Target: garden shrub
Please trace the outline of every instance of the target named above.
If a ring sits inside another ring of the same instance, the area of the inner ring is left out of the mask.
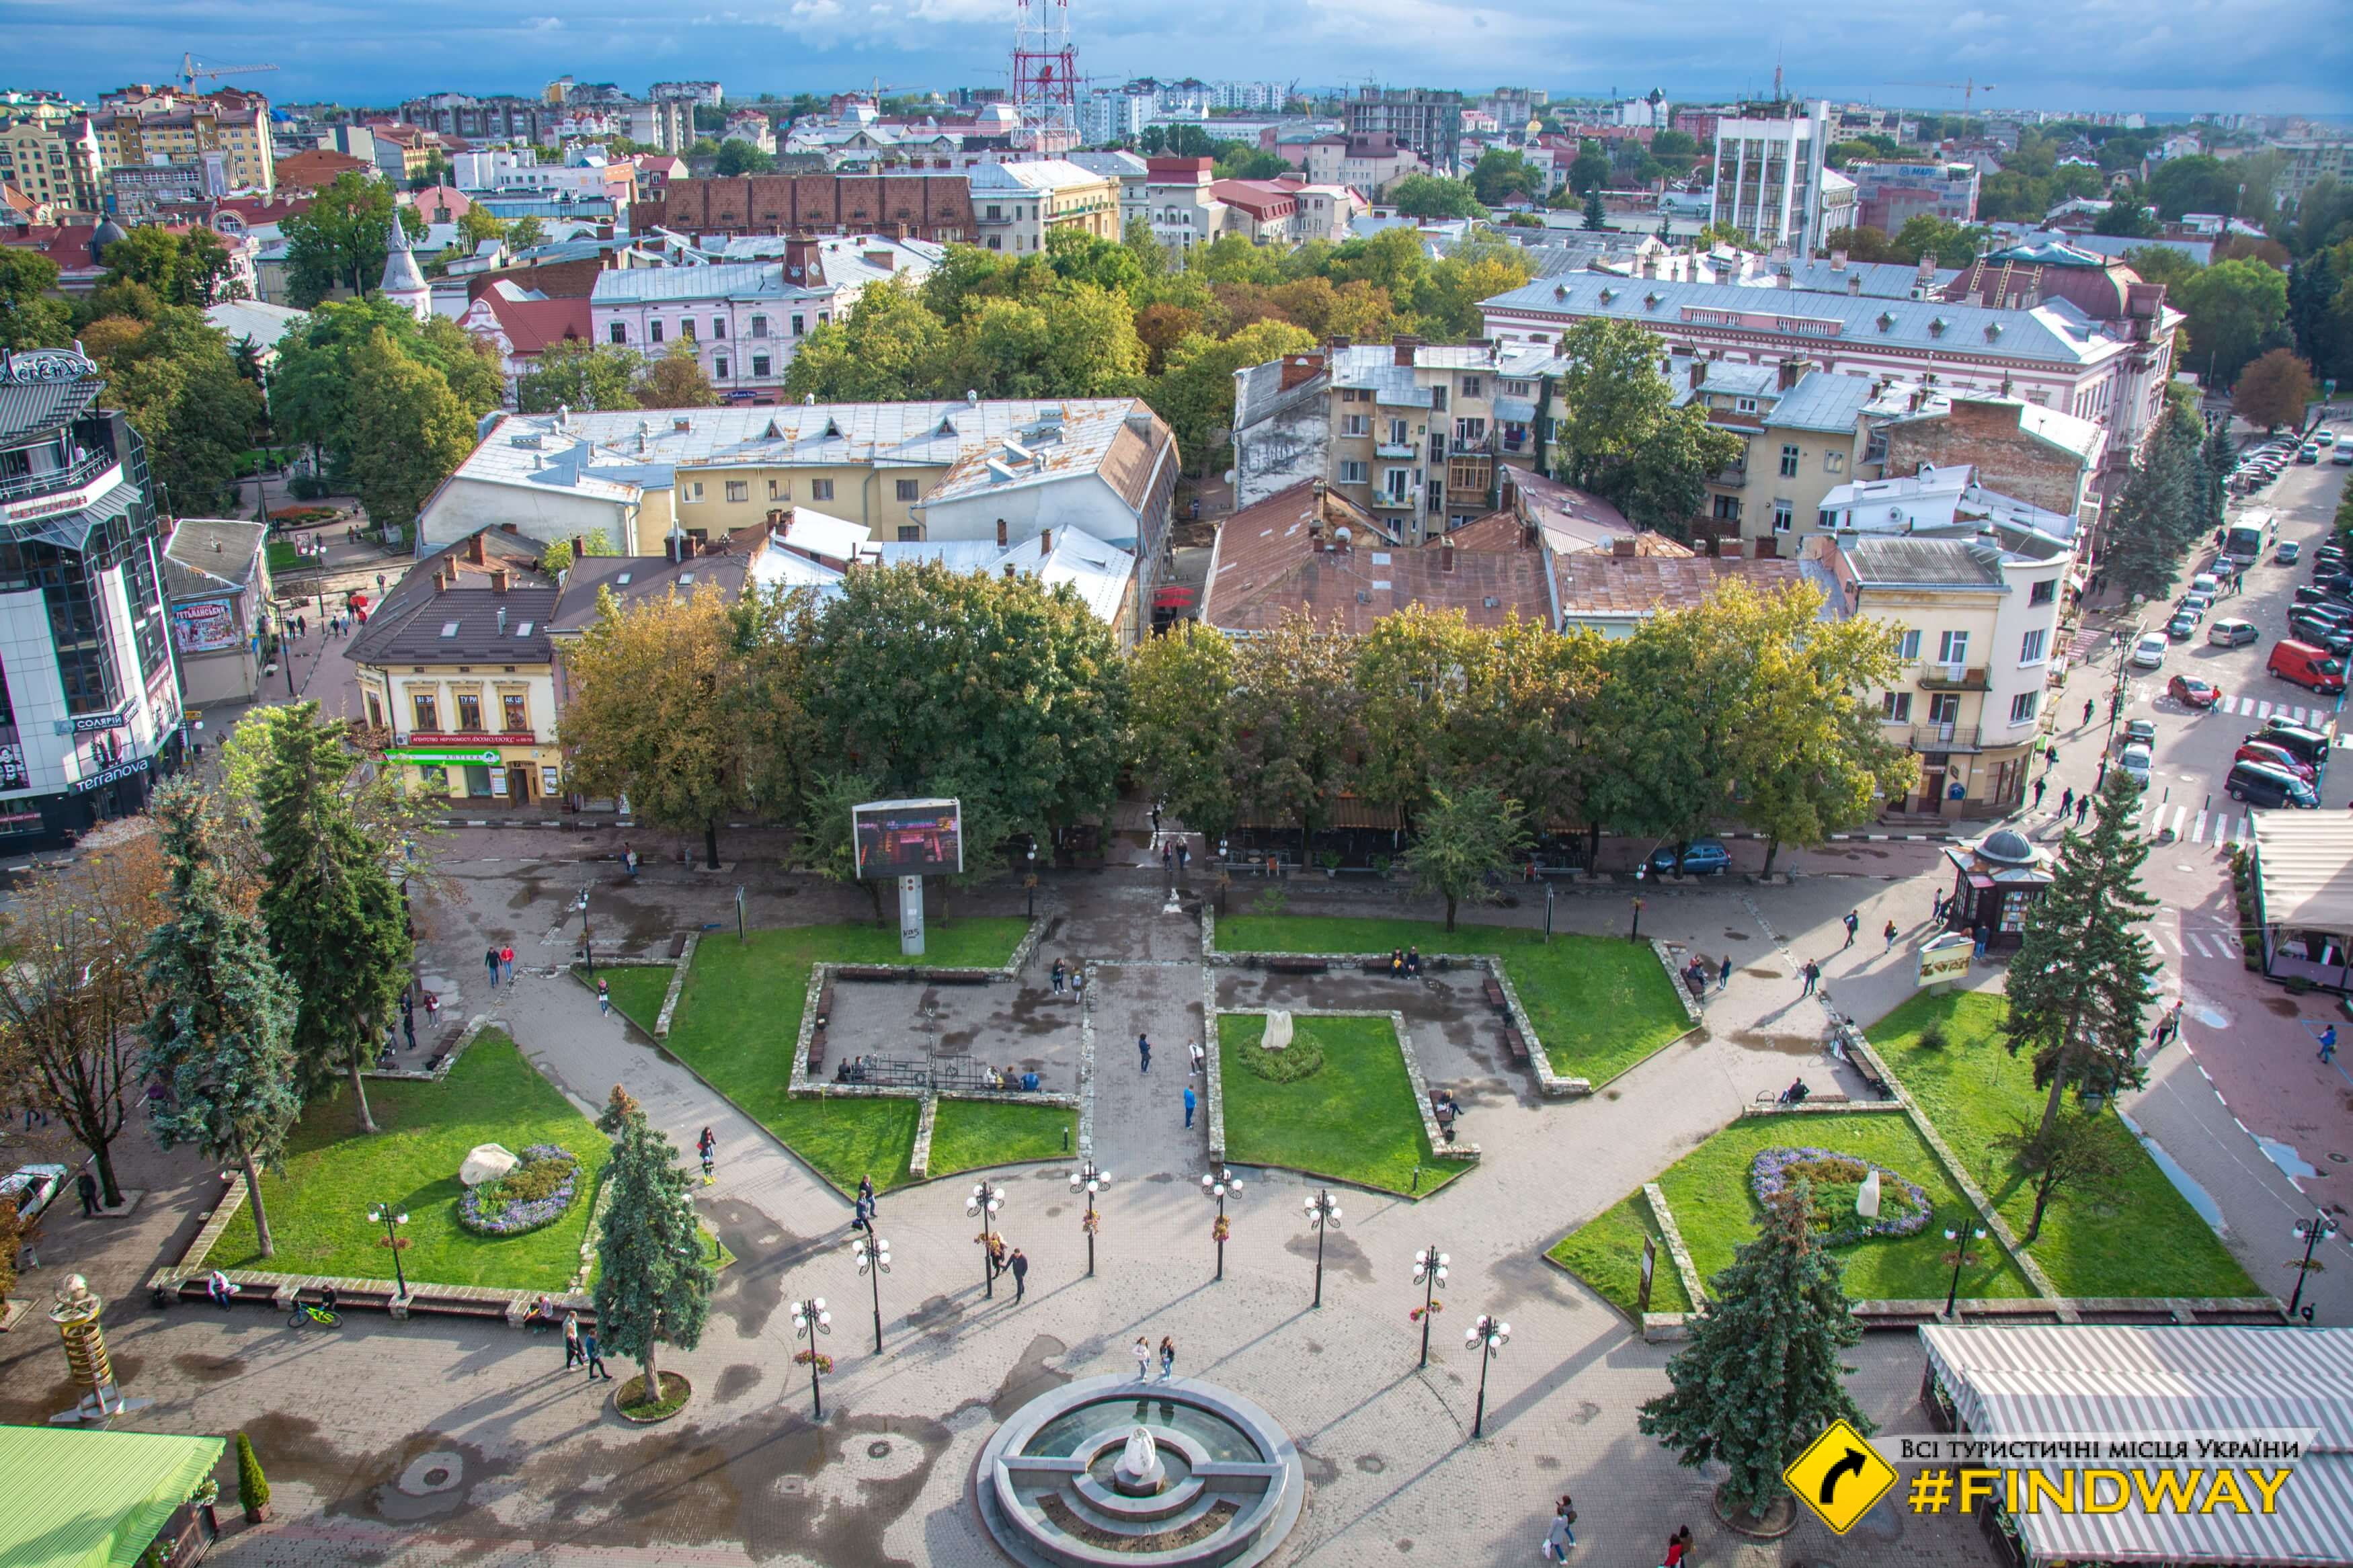
[[[1272,1052],[1255,1041],[1243,1047],[1238,1053],[1245,1067],[1257,1077],[1271,1082],[1294,1082],[1312,1077],[1326,1064],[1323,1047],[1302,1021],[1295,1020],[1293,1039],[1285,1049]]]
[[[1751,1163],[1751,1191],[1760,1205],[1768,1209],[1792,1184],[1802,1182],[1810,1185],[1810,1217],[1820,1244],[1830,1248],[1873,1238],[1915,1235],[1927,1226],[1933,1207],[1924,1189],[1892,1170],[1859,1157],[1815,1147],[1779,1147],[1762,1150]],[[1881,1213],[1874,1220],[1855,1213],[1855,1197],[1866,1175],[1875,1168],[1881,1176]]]
[[[459,1220],[467,1229],[488,1236],[509,1237],[537,1229],[564,1216],[577,1194],[578,1164],[575,1156],[555,1144],[533,1144],[522,1151],[522,1163],[505,1176],[469,1190],[459,1200]]]

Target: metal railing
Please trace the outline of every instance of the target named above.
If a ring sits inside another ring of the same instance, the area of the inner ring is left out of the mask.
[[[0,500],[12,500],[46,493],[77,489],[95,479],[118,462],[113,453],[99,450],[65,468],[0,479]]]
[[[1954,723],[1928,723],[1913,726],[1910,731],[1910,748],[1918,752],[1974,752],[1980,749],[1980,726]]]

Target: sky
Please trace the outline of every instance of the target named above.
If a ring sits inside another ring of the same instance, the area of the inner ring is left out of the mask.
[[[2340,8],[2303,0],[1890,0],[1862,6],[1826,0],[1622,0],[1599,8],[1540,0],[1066,0],[1082,74],[1101,86],[1145,74],[1269,79],[1322,87],[1378,83],[1482,89],[1508,82],[1575,96],[1663,89],[1672,101],[1699,101],[1769,89],[1777,57],[1794,94],[1957,110],[1964,79],[1995,81],[1978,104],[2086,110],[2353,114],[2353,26]],[[834,90],[878,81],[887,89],[1004,85],[1017,0],[0,0],[1,87],[51,88],[86,97],[131,80],[163,81],[189,49],[205,64],[276,63],[275,74],[225,79],[283,100],[380,105],[436,90],[533,92],[562,74],[642,91],[649,80],[719,79],[732,97]]]

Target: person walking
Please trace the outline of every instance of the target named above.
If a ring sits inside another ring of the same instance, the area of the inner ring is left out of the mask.
[[[609,994],[609,981],[600,977],[597,984],[597,999],[601,1015],[609,1015],[612,1009]]]
[[[1205,1073],[1206,1058],[1205,1047],[1200,1040],[1195,1039],[1189,1045],[1191,1076],[1199,1077]]]
[[[2324,1064],[2332,1063],[2337,1045],[2337,1030],[2332,1023],[2325,1028],[2319,1038],[2318,1059]]]
[[[1183,1100],[1185,1118],[1184,1126],[1188,1130],[1193,1126],[1197,1104],[1196,1095],[1192,1088],[1188,1085],[1183,1089]]]
[[[1688,1525],[1680,1528],[1669,1540],[1665,1554],[1662,1559],[1663,1568],[1685,1568],[1692,1545],[1692,1534]]]
[[[2072,813],[2075,801],[2075,793],[2071,785],[2063,792],[2062,801],[2058,809],[2058,816],[2063,819]]]
[[[76,1181],[76,1187],[85,1218],[94,1217],[100,1205],[99,1201],[100,1194],[99,1184],[91,1173],[86,1169],[79,1173]]]
[[[1728,989],[1729,980],[1734,968],[1732,961],[1728,953],[1720,962],[1717,973],[1717,988],[1720,994]]]
[[[493,947],[486,950],[485,962],[491,986],[495,990],[499,978],[499,950]]]
[[[1820,965],[1810,958],[1804,964],[1801,971],[1804,982],[1801,995],[1810,995],[1815,994],[1820,973]]]
[[[701,1131],[697,1140],[698,1154],[706,1161],[710,1160],[714,1153],[716,1142],[714,1131],[707,1124]]]
[[[1842,919],[1846,932],[1846,941],[1842,946],[1841,951],[1853,945],[1859,931],[1859,910],[1852,910]]]
[[[1189,847],[1187,842],[1180,839],[1176,847],[1176,861],[1178,872],[1182,875],[1188,873],[1189,860]]]
[[[1063,960],[1058,957],[1053,963],[1050,973],[1050,983],[1052,994],[1057,996],[1062,995],[1065,990],[1066,977],[1066,967]]]
[[[1175,864],[1174,846],[1164,843],[1161,851],[1161,858],[1165,879],[1173,879]]]
[[[407,994],[404,993],[401,1002],[401,1026],[406,1047],[413,1051],[417,1047],[414,1005]]]
[[[1148,1073],[1151,1057],[1151,1047],[1147,1036],[1143,1033],[1139,1033],[1137,1043],[1139,1054],[1139,1072]]]
[[[870,1174],[862,1174],[857,1195],[868,1203],[871,1214],[879,1208],[877,1193]]]
[[[504,945],[500,951],[500,960],[501,973],[501,979],[511,984],[515,955],[512,945]]]
[[[1892,918],[1886,923],[1883,930],[1884,947],[1883,952],[1891,952],[1898,935],[1898,927]]]
[[[2093,722],[2095,710],[2095,700],[2087,697],[2084,706],[2083,727],[2087,727]]]
[[[2034,808],[2039,809],[2047,786],[2047,780],[2043,777],[2038,777],[2033,782],[2032,789]]]
[[[1137,1363],[1139,1383],[1148,1382],[1153,1352],[1146,1337],[1140,1334],[1134,1342],[1132,1352]]]
[[[2080,831],[2085,825],[2092,802],[2092,795],[2087,793],[2076,800],[2073,813],[2077,827]]]
[[[1577,1515],[1568,1494],[1562,1494],[1551,1520],[1543,1546],[1544,1554],[1549,1561],[1566,1563],[1567,1549],[1576,1544],[1573,1527]]]
[[[1026,1289],[1026,1278],[1029,1266],[1026,1255],[1017,1247],[1012,1250],[1008,1266],[1015,1282],[1016,1294],[1014,1304],[1018,1305],[1023,1300]]]
[[[565,1356],[564,1370],[567,1373],[586,1360],[582,1350],[581,1331],[576,1313],[566,1311],[563,1324]]]
[[[1161,1370],[1158,1381],[1165,1382],[1171,1380],[1176,1357],[1176,1351],[1172,1336],[1163,1336],[1158,1348],[1158,1357]]]
[[[581,1342],[582,1360],[586,1369],[588,1382],[601,1378],[612,1382],[612,1375],[601,1359],[597,1337],[595,1328],[588,1328],[582,1331]]]
[[[1086,982],[1083,967],[1074,965],[1071,976],[1071,992],[1073,1002],[1082,1005],[1084,986]]]
[[[850,1228],[864,1232],[871,1237],[873,1233],[873,1199],[861,1194],[854,1201],[854,1212]]]

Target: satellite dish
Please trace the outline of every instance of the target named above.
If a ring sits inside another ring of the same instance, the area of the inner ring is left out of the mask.
[[[1223,479],[1228,486],[1231,486],[1237,482],[1237,470],[1230,468],[1224,471]]]

